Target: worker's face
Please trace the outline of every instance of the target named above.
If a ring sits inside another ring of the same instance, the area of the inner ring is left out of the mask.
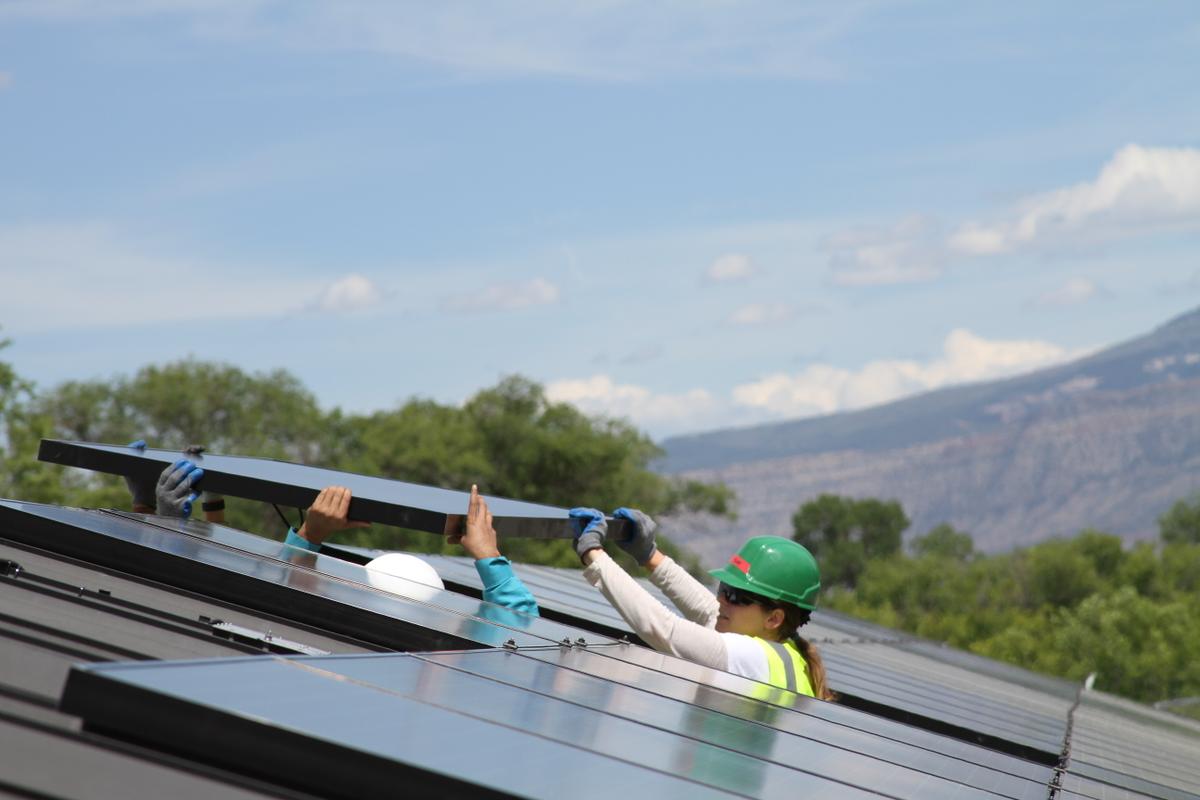
[[[731,602],[723,592],[718,591],[719,610],[715,630],[721,633],[734,633],[771,639],[775,639],[784,613],[779,609],[769,609],[757,603],[737,604]]]

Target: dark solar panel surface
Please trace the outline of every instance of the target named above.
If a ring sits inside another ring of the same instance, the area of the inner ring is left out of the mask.
[[[602,642],[602,637],[448,592],[414,584],[414,592],[424,600],[406,598],[368,586],[369,580],[361,567],[207,523],[180,521],[177,530],[166,530],[160,517],[152,524],[124,515],[0,500],[0,520],[9,536],[108,566],[328,628],[396,649],[450,649],[473,646],[533,645],[554,643],[568,634]],[[343,577],[353,571],[358,581]]]
[[[527,655],[507,652],[282,659],[250,659],[193,664],[112,666],[92,671],[94,675],[266,722],[258,736],[270,736],[279,727],[381,754],[395,761],[430,766],[427,747],[413,748],[412,737],[434,736],[447,727],[462,728],[462,737],[496,737],[513,765],[556,763],[553,773],[578,769],[600,776],[604,792],[620,791],[619,774],[634,768],[655,776],[662,791],[673,797],[705,787],[758,797],[995,797],[997,789],[1008,789],[1007,797],[1044,797],[1046,787],[963,762],[955,766],[920,749],[875,741],[863,734],[856,744],[913,756],[913,764],[890,763],[859,749],[835,746],[816,735],[807,736],[667,698],[623,682],[590,677],[554,660],[575,651],[549,649]],[[516,787],[508,782],[524,769],[487,776],[500,791],[543,791],[542,785]],[[115,687],[107,681],[90,687],[93,694],[110,696]],[[649,783],[633,789],[633,796],[646,796],[654,791]],[[768,717],[799,716],[778,708],[766,709]],[[83,712],[93,724],[121,724],[121,720],[105,720]],[[570,793],[590,796],[580,775],[581,785]],[[343,730],[344,720],[354,720],[352,731]],[[959,781],[940,772],[947,768]],[[560,742],[571,743],[567,754]]]
[[[560,720],[519,717],[506,724],[485,721],[477,713],[458,711],[436,704],[446,699],[442,673],[430,672],[413,697],[281,659],[263,658],[252,660],[160,665],[125,665],[93,670],[96,682],[89,686],[71,681],[64,702],[94,724],[135,734],[153,733],[173,737],[173,747],[265,773],[281,783],[313,787],[314,792],[332,797],[390,796],[403,791],[415,794],[446,787],[471,787],[469,792],[544,798],[609,798],[613,796],[679,798],[735,796],[699,782],[530,731],[550,730]],[[808,796],[865,798],[871,795],[836,784]],[[607,733],[584,724],[563,739],[591,741]],[[149,710],[167,702],[175,724]],[[260,743],[249,751],[240,744],[248,741]],[[197,732],[201,723],[210,735]]]
[[[204,469],[203,487],[214,492],[306,509],[324,486],[337,485],[348,487],[353,495],[349,512],[354,519],[388,524],[442,535],[449,516],[466,514],[469,493],[273,460],[206,453],[188,457]],[[179,452],[149,448],[141,451],[124,446],[43,439],[38,457],[44,461],[116,474],[157,477],[164,467],[185,456]],[[566,509],[503,498],[486,497],[489,509],[493,513],[495,529],[502,536],[549,538],[572,538]],[[616,519],[609,524],[614,532],[623,528],[624,522]]]

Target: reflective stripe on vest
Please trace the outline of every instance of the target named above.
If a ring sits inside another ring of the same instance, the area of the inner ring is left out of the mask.
[[[803,695],[815,696],[808,674],[807,664],[793,642],[779,643],[755,637],[755,639],[763,649],[767,659],[769,670],[769,683]]]

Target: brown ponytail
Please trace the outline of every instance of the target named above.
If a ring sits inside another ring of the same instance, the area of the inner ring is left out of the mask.
[[[785,612],[785,619],[780,631],[780,640],[792,639],[796,644],[807,665],[810,683],[814,692],[814,696],[821,700],[836,701],[837,697],[827,686],[826,671],[817,647],[799,635],[799,629],[810,621],[811,611],[788,604],[781,604],[779,607]]]

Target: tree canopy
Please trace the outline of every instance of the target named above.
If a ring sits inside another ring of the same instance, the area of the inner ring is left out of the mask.
[[[817,558],[821,568],[822,582],[824,587],[839,586],[854,588],[867,561],[889,556],[900,551],[903,531],[909,527],[909,520],[898,502],[873,499],[856,499],[823,493],[814,500],[804,503],[793,516],[794,540],[805,546]]]

